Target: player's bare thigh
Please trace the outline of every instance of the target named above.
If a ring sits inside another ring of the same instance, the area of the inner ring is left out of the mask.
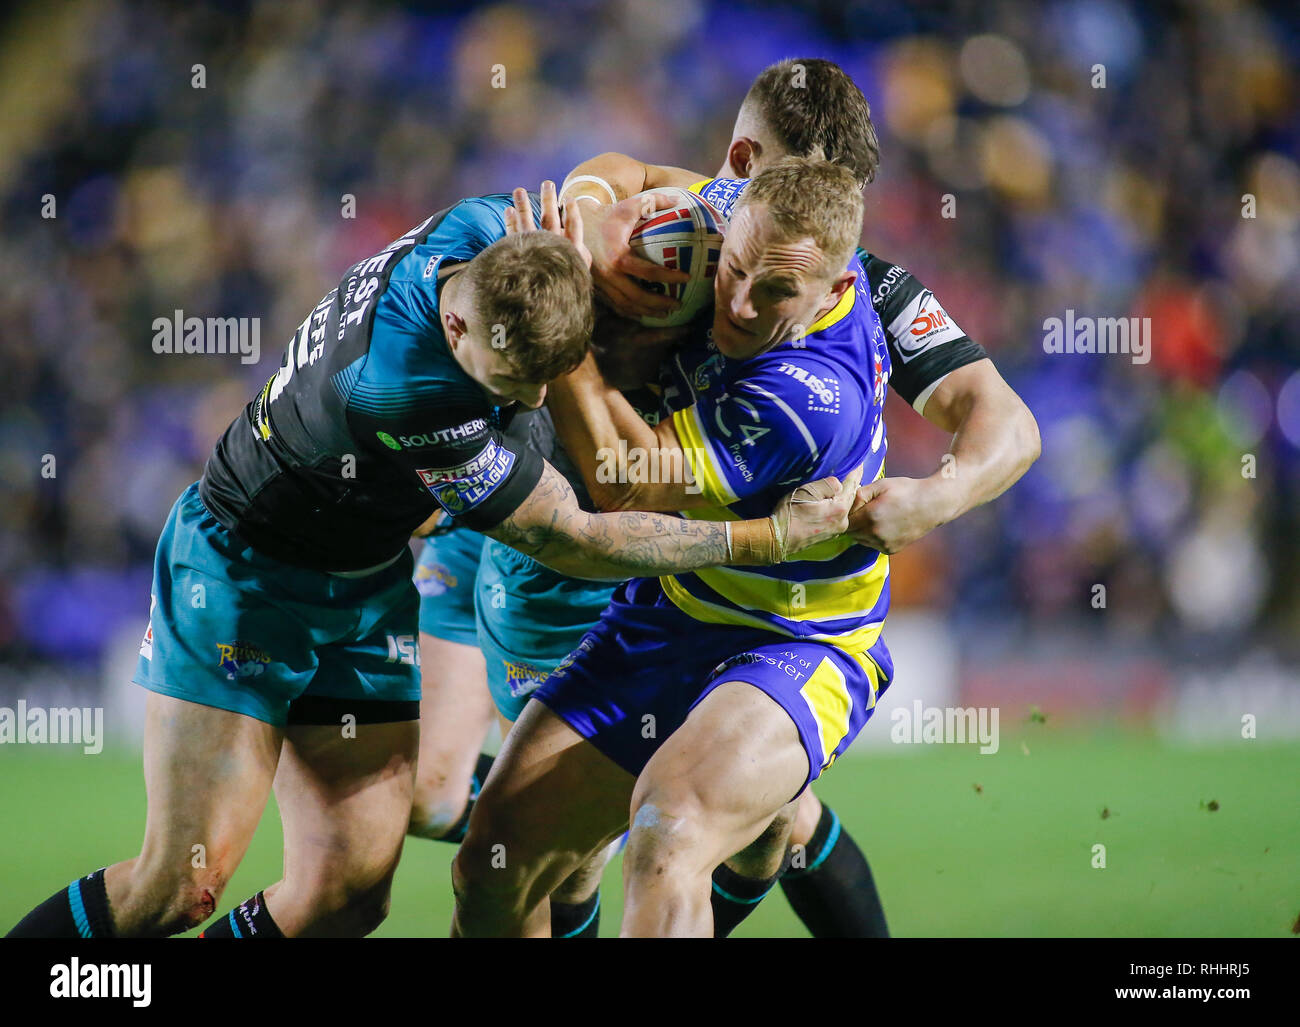
[[[284,735],[280,729],[248,716],[152,692],[147,693],[144,738],[144,773],[148,802],[145,836],[139,857],[107,868],[106,885],[117,931],[124,936],[140,933],[168,933],[196,926],[213,914],[225,886],[244,855],[269,796]]]
[[[458,928],[469,935],[522,932],[525,920],[544,933],[545,925],[537,926],[546,897],[580,866],[621,834],[627,824],[628,804],[635,781],[539,701],[529,702],[507,737],[471,815],[467,836],[455,860],[454,879],[458,896]]]
[[[476,762],[496,713],[487,686],[484,656],[477,647],[441,639],[422,632],[420,638],[422,688],[419,759],[409,832],[424,837],[439,837],[454,825],[464,811]]]
[[[551,891],[550,896],[552,901],[564,903],[579,903],[588,900],[599,887],[606,867],[617,851],[618,842],[617,838],[593,853]],[[498,719],[502,740],[506,739],[516,723],[498,714]]]
[[[386,916],[392,879],[400,857],[415,787],[415,770],[419,744],[418,721],[358,725],[344,732],[341,726],[290,726],[274,784],[284,829],[284,879],[266,890],[267,907],[278,927],[288,936],[363,936],[376,928]]]

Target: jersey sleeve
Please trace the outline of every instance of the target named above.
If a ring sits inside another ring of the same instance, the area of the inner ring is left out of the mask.
[[[545,463],[539,454],[521,440],[507,438],[480,417],[424,432],[380,439],[389,449],[390,459],[400,461],[416,483],[429,492],[443,510],[471,529],[483,531],[496,527],[518,509],[537,485]],[[402,448],[392,451],[392,442]]]
[[[866,271],[873,304],[884,330],[891,361],[890,385],[920,413],[934,390],[947,375],[958,368],[987,357],[985,349],[966,334],[947,313],[932,292],[903,267],[891,264],[859,248],[858,254]]]
[[[673,412],[673,420],[693,485],[710,502],[723,507],[770,488],[797,485],[822,475],[822,468],[833,464],[845,442],[842,426],[866,415],[864,410],[844,408],[864,406],[855,389],[841,393],[841,382],[829,373],[810,366],[781,362],[732,384],[721,395],[700,397],[693,405]]]
[[[485,248],[506,235],[505,211],[513,206],[513,197],[509,194],[492,194],[487,196],[468,198],[455,205],[449,211],[443,226],[457,231],[477,249]],[[529,199],[536,225],[541,223],[541,203],[539,194],[529,192]]]
[[[494,431],[475,452],[439,453],[439,461],[454,456],[457,462],[442,466],[416,469],[416,474],[442,508],[474,530],[485,531],[496,527],[522,506],[541,478],[544,462],[537,452],[528,446],[512,445]]]
[[[730,221],[736,204],[751,180],[747,179],[716,178],[703,180],[690,186],[689,191],[696,193],[718,211],[726,221]]]

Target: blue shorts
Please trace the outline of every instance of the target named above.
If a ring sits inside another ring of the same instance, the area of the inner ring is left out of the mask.
[[[420,595],[419,630],[436,638],[471,646],[477,646],[474,604],[475,580],[486,537],[466,528],[458,528],[428,538],[416,567],[414,581]]]
[[[478,643],[486,659],[489,690],[501,717],[515,721],[534,690],[542,683],[593,626],[608,604],[616,585],[566,577],[506,545],[489,539],[484,547],[475,596]]]
[[[141,646],[135,683],[158,693],[256,718],[272,725],[338,723],[349,713],[361,724],[418,719],[420,692],[418,661],[418,597],[411,583],[412,557],[405,549],[392,564],[363,576],[349,577],[295,567],[257,552],[216,520],[202,503],[195,482],[177,500],[161,534],[155,557],[150,624]]]
[[[776,701],[794,721],[809,762],[809,772],[800,792],[844,751],[866,723],[889,682],[893,666],[880,669],[866,654],[856,657],[830,644],[786,637],[764,629],[703,623],[678,610],[664,595],[657,579],[636,579],[617,590],[603,617],[534,695],[605,755],[633,775],[639,775],[659,745],[682,725],[691,711],[719,684],[735,681],[750,683]]]

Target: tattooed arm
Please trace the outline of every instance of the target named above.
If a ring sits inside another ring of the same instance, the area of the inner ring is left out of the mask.
[[[851,475],[843,484],[831,477],[800,488],[779,503],[773,517],[755,521],[693,521],[659,513],[627,512],[595,514],[582,511],[566,479],[547,463],[537,485],[518,509],[486,534],[566,575],[603,580],[670,574],[712,565],[773,563],[844,532],[860,475]],[[767,523],[774,522],[775,550],[744,544],[767,529]],[[729,530],[736,544],[729,547]]]

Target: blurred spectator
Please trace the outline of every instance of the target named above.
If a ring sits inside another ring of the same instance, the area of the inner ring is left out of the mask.
[[[695,0],[501,4],[453,12],[436,5],[108,2],[27,5],[8,17],[0,49],[0,657],[93,660],[121,616],[143,616],[155,537],[176,494],[197,475],[216,436],[274,369],[295,326],[349,265],[456,198],[558,179],[578,160],[607,148],[713,172],[740,99],[760,68],[787,55],[822,55],[841,61],[868,94],[881,131],[884,167],[868,195],[866,245],[914,270],[993,357],[1041,420],[1044,458],[1010,494],[896,559],[899,601],[941,605],[974,630],[1088,621],[1093,586],[1105,583],[1121,616],[1089,621],[1116,638],[1272,637],[1290,645],[1300,608],[1300,147],[1299,27],[1294,9],[1250,3],[1152,8],[1120,0],[979,6],[864,0],[785,7]],[[260,318],[262,359],[255,367],[225,355],[170,357],[152,351],[152,320],[182,309],[187,315]],[[1082,316],[1151,318],[1154,359],[1044,353],[1044,321],[1069,309]],[[891,474],[929,474],[945,441],[897,402],[890,407]]]

